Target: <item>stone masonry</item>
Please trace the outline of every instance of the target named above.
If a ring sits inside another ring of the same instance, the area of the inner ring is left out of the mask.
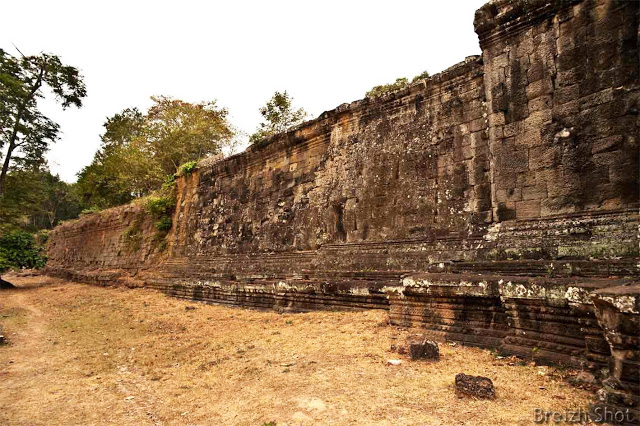
[[[91,283],[151,287],[177,297],[229,305],[295,311],[315,309],[387,309],[392,323],[416,329],[427,338],[452,340],[550,362],[559,362],[590,369],[607,383],[599,394],[601,405],[630,408],[638,419],[640,385],[639,128],[640,2],[607,0],[495,0],[478,9],[474,23],[483,56],[473,56],[432,77],[395,92],[346,104],[226,159],[203,161],[195,172],[177,180],[177,201],[171,232],[159,242],[151,219],[139,203],[107,210],[57,227],[50,235],[48,273]]]

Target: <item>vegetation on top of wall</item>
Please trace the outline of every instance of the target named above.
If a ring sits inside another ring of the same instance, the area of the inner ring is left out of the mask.
[[[190,161],[181,165],[179,169],[179,174],[185,176],[189,176],[197,167],[198,162],[196,161]]]
[[[429,72],[425,70],[421,73],[417,75],[413,78],[411,82],[414,83],[420,80],[423,80],[429,78],[430,76]]]
[[[92,206],[82,210],[80,213],[80,215],[89,215],[93,214],[98,213],[103,210],[100,207],[96,206]]]
[[[281,92],[276,91],[272,97],[265,106],[261,107],[259,111],[264,120],[259,126],[255,133],[250,136],[250,143],[254,144],[259,142],[274,135],[285,132],[291,128],[302,123],[307,116],[307,112],[302,108],[295,108],[293,105],[293,98],[288,95],[287,91]]]
[[[413,78],[410,83],[407,78],[397,78],[395,82],[387,84],[374,86],[373,88],[366,93],[366,97],[375,97],[379,96],[398,90],[403,89],[407,87],[411,84],[423,79],[429,78],[430,74],[426,70]]]
[[[404,78],[397,78],[395,82],[387,84],[374,86],[373,88],[366,93],[366,97],[374,97],[383,95],[383,94],[402,89],[409,85],[408,79],[403,77]]]

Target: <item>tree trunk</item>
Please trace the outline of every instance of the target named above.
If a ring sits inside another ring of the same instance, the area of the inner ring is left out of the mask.
[[[15,144],[12,142],[9,146],[2,168],[0,175],[0,199],[4,195],[5,187],[5,182],[13,150],[15,149]]]

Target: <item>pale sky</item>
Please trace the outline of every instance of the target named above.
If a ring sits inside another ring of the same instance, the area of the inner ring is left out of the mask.
[[[2,6],[3,21],[0,27],[0,47],[15,55],[14,43],[24,54],[51,53],[61,56],[62,62],[80,68],[89,92],[82,109],[62,110],[59,105],[47,102],[42,111],[61,126],[62,136],[48,154],[51,170],[69,182],[75,181],[77,172],[91,161],[99,145],[105,119],[127,107],[137,107],[144,111],[151,105],[151,95],[165,95],[192,102],[217,99],[218,104],[229,109],[231,123],[250,135],[261,120],[258,110],[276,90],[289,92],[297,106],[305,107],[312,118],[343,103],[363,98],[365,92],[375,85],[392,82],[398,77],[412,77],[426,69],[433,75],[481,51],[473,27],[474,12],[488,0],[352,1],[325,0],[316,2],[294,1],[157,1],[113,0],[108,2],[35,0],[5,2]]]

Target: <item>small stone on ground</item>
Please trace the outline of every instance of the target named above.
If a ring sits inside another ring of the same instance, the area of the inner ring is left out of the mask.
[[[486,377],[467,375],[463,373],[458,373],[455,378],[455,385],[456,395],[460,397],[465,396],[471,396],[483,399],[491,399],[495,398],[495,392],[492,380]]]
[[[439,361],[439,348],[437,343],[424,336],[418,336],[411,336],[408,340],[409,354],[412,360],[430,360]]]

